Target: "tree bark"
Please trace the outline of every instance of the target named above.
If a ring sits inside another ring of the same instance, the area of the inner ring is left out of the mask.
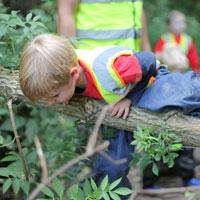
[[[103,120],[103,124],[113,127],[130,131],[134,131],[137,126],[141,126],[148,127],[155,126],[157,127],[156,131],[158,133],[163,130],[162,127],[164,124],[169,130],[169,132],[176,134],[178,138],[182,139],[183,143],[188,146],[200,147],[200,119],[193,117],[185,115],[178,111],[172,111],[165,113],[157,113],[153,112],[143,109],[135,107],[131,107],[129,116],[126,120],[114,118],[108,112]],[[58,104],[49,106],[46,101],[41,101],[35,104],[30,101],[25,97],[20,89],[18,78],[18,72],[17,70],[8,75],[8,69],[1,67],[0,70],[0,96],[1,96],[8,100],[12,98],[14,103],[20,102],[31,105],[61,113],[90,122],[95,122],[97,119],[101,111],[103,106],[106,104],[103,100],[99,100],[87,97],[79,96],[75,95],[70,101],[70,105],[64,105]]]

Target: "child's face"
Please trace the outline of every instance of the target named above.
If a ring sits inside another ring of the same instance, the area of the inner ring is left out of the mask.
[[[68,104],[70,99],[71,99],[74,94],[75,90],[75,83],[73,79],[70,79],[69,83],[66,84],[57,89],[51,91],[49,96],[47,97],[46,98],[48,102],[49,105],[52,105],[58,103]]]
[[[184,15],[178,15],[172,19],[169,25],[169,30],[175,34],[178,35],[186,30],[187,25],[186,24]]]

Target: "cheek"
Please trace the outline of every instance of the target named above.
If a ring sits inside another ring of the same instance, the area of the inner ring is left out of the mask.
[[[65,92],[61,94],[60,93],[59,100],[61,102],[63,102],[68,100],[71,99],[74,93],[74,92],[70,90],[70,91]]]

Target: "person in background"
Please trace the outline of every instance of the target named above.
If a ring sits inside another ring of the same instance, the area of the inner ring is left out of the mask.
[[[148,37],[146,23],[146,19],[145,14],[143,10],[143,1],[133,1],[125,0],[121,1],[117,0],[102,0],[104,1],[96,0],[79,0],[81,1],[73,0],[58,0],[57,30],[58,33],[67,37],[67,38],[74,37],[78,37],[80,42],[77,48],[82,49],[92,49],[98,46],[117,45],[123,46],[131,48],[135,51],[151,51],[151,49]]]
[[[198,74],[199,70],[199,65],[198,54],[196,48],[192,39],[189,35],[185,33],[187,26],[184,14],[176,10],[174,10],[170,12],[167,19],[168,28],[169,32],[162,35],[156,45],[154,51],[157,57],[159,58],[159,54],[162,52],[163,48],[166,43],[174,43],[179,45],[183,50],[189,61],[189,64],[193,71],[197,72]]]

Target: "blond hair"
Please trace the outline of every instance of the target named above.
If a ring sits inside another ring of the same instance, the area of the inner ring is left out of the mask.
[[[58,36],[51,34],[42,34],[37,36],[28,43],[25,46],[22,52],[19,70],[19,80],[21,89],[26,97],[27,97],[33,102],[38,100],[44,97],[46,97],[51,90],[56,89],[62,86],[68,82],[70,77],[70,69],[78,64],[77,56],[72,46],[68,40]]]

